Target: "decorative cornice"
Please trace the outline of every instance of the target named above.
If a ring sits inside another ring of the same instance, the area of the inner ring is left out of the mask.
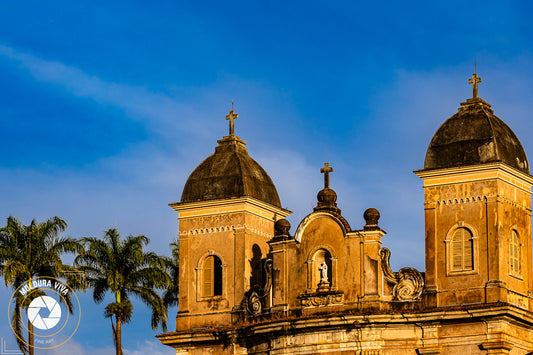
[[[503,202],[513,206],[514,207],[524,210],[529,211],[531,211],[531,209],[508,198],[501,195],[497,195],[497,199],[502,201]]]
[[[508,198],[498,194],[495,197],[491,196],[477,196],[459,197],[451,199],[438,200],[425,202],[425,206],[438,205],[438,206],[443,205],[449,205],[469,203],[478,202],[483,202],[492,199],[496,198],[497,202],[506,203],[516,208],[526,211],[530,212],[532,210],[529,208]]]
[[[481,348],[484,350],[490,351],[495,350],[500,350],[497,352],[500,353],[504,353],[499,351],[503,351],[507,352],[513,349],[513,343],[505,340],[491,340],[493,341],[488,341],[481,344]],[[489,354],[493,353],[494,352],[490,352]]]
[[[229,225],[213,227],[203,228],[199,228],[182,231],[179,232],[179,236],[198,235],[231,231],[245,230],[270,239],[274,236],[272,234],[253,227],[249,227],[245,224],[238,224],[236,225]]]
[[[451,199],[433,201],[438,205],[449,205],[467,203],[484,201],[487,197],[485,196],[472,196],[470,197],[463,197]]]
[[[466,320],[481,319],[485,322],[492,319],[497,320],[504,318],[520,324],[523,327],[530,327],[533,323],[533,313],[505,303],[498,302],[486,304],[465,305],[458,307],[438,307],[426,309],[419,311],[407,311],[400,309],[395,309],[368,314],[352,313],[343,311],[305,317],[300,314],[298,310],[284,317],[263,320],[253,324],[245,323],[222,329],[230,333],[238,333],[248,337],[256,335],[262,337],[266,334],[275,334],[298,331],[304,332],[309,331],[314,333],[318,329],[337,329],[341,327],[372,327],[398,325],[409,323],[422,325],[429,324],[433,327],[444,322],[460,322]],[[164,344],[169,345],[198,343],[217,340],[215,332],[216,326],[198,329],[174,331],[155,336]]]
[[[171,203],[168,205],[178,212],[192,211],[216,207],[221,207],[236,206],[246,204],[261,208],[278,215],[283,218],[292,213],[292,211],[275,206],[250,196],[235,198],[203,201],[184,203],[179,202]]]
[[[423,169],[412,171],[418,176],[424,180],[434,178],[458,175],[468,175],[481,173],[499,170],[507,173],[513,177],[520,180],[526,184],[533,185],[533,176],[525,173],[503,162],[496,162],[492,163],[488,163],[471,165],[467,166],[426,170]],[[467,180],[466,182],[471,180]]]

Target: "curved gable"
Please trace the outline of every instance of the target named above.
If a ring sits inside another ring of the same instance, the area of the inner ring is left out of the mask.
[[[323,212],[313,212],[302,220],[297,229],[295,235],[295,239],[298,243],[302,243],[302,240],[309,238],[316,241],[326,241],[332,238],[341,237],[346,237],[346,229],[343,223],[335,216],[329,213]]]

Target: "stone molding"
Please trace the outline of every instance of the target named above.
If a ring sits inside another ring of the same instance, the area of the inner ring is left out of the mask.
[[[468,196],[466,197],[456,197],[458,198],[430,201],[425,203],[426,206],[436,205],[440,206],[441,205],[450,205],[467,203],[478,202],[483,202],[487,200],[490,196]],[[498,200],[496,201],[506,203],[516,208],[530,212],[531,209],[504,196],[498,194],[494,197]]]
[[[300,302],[302,307],[313,307],[335,305],[339,305],[344,303],[344,293],[341,291],[329,291],[325,292],[320,292],[303,294],[299,296]]]
[[[315,220],[321,218],[328,218],[336,222],[339,226],[342,231],[344,237],[346,237],[347,232],[347,228],[337,216],[327,212],[313,212],[304,218],[299,224],[295,233],[294,238],[298,243],[300,243],[305,230],[310,223]]]
[[[513,349],[513,345],[511,342],[504,340],[491,340],[493,341],[488,341],[481,344],[481,348],[484,350],[487,350],[487,354],[507,354]]]
[[[269,239],[273,238],[273,234],[262,231],[259,228],[249,227],[245,224],[238,224],[236,225],[224,225],[215,227],[199,228],[182,231],[179,232],[179,236],[198,235],[213,233],[217,233],[221,232],[230,231],[240,230],[244,229],[258,235],[265,237]]]

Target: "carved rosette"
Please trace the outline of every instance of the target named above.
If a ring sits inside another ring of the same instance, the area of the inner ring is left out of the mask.
[[[303,294],[298,297],[300,300],[302,307],[307,307],[326,306],[330,305],[343,304],[344,300],[344,294],[341,292],[326,292],[328,293],[318,292],[320,293]]]
[[[419,298],[422,293],[424,285],[424,280],[422,274],[416,269],[409,267],[402,268],[397,272],[393,272],[390,266],[390,250],[386,248],[381,248],[378,254],[381,259],[381,265],[385,278],[389,283],[394,284],[393,291],[393,296],[396,301],[413,301]]]

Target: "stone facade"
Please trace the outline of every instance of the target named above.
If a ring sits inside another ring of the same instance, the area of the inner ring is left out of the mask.
[[[389,266],[390,250],[381,247],[381,238],[386,234],[379,226],[379,212],[371,208],[364,212],[365,225],[353,229],[336,205],[336,193],[329,186],[329,165],[324,165],[325,184],[313,211],[300,222],[292,235],[286,217],[291,212],[269,202],[246,194],[201,201],[183,201],[170,205],[179,213],[180,279],[179,309],[176,319],[176,331],[157,336],[161,342],[176,349],[177,354],[508,354],[527,354],[533,351],[533,298],[531,204],[532,177],[521,145],[515,141],[512,148],[501,148],[514,133],[506,126],[491,136],[491,141],[476,139],[468,129],[468,119],[485,125],[483,114],[491,115],[491,122],[498,120],[484,101],[474,96],[459,110],[465,122],[457,123],[457,115],[452,116],[455,134],[441,134],[450,130],[445,123],[430,146],[425,168],[414,172],[424,181],[425,199],[425,237],[426,269],[423,273],[408,267],[395,271]],[[265,194],[256,183],[253,190],[256,196],[273,196],[271,186]],[[493,149],[489,160],[484,152],[486,144]],[[253,179],[252,173],[240,180]],[[218,173],[211,170],[209,180]],[[195,186],[188,186],[189,195]]]

